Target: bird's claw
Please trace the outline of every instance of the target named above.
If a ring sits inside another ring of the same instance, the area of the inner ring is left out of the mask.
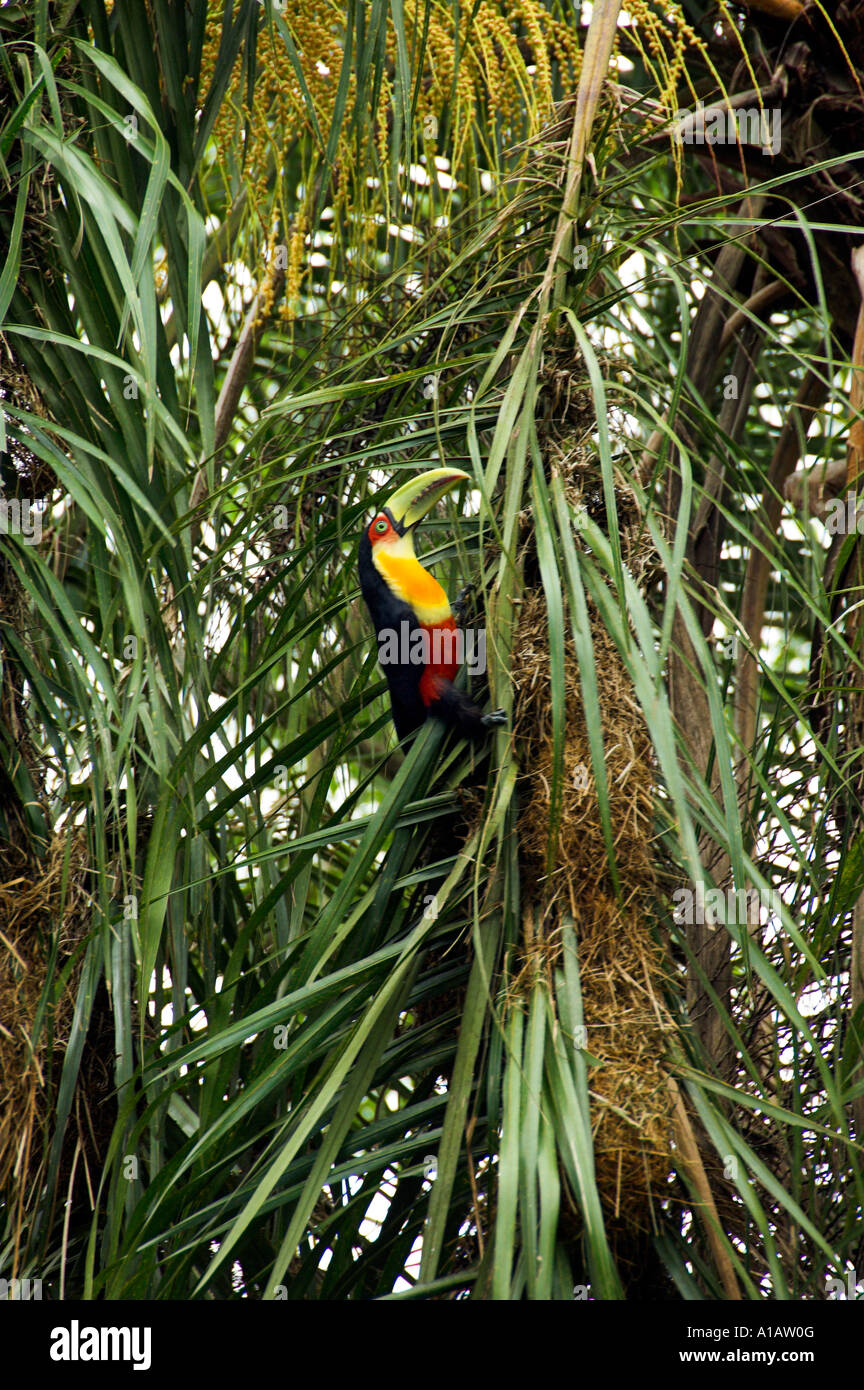
[[[476,587],[473,583],[469,583],[460,590],[452,606],[454,612],[460,622],[464,621],[466,614],[468,601],[470,597],[475,591]]]
[[[481,717],[481,722],[484,727],[488,728],[499,727],[507,724],[507,720],[506,712],[502,709],[497,709]]]

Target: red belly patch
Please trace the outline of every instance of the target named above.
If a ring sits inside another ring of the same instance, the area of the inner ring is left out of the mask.
[[[452,682],[461,664],[457,658],[458,649],[458,628],[452,616],[438,624],[432,625],[420,624],[429,637],[430,660],[420,679],[419,690],[424,704],[428,706],[440,697],[440,681]]]

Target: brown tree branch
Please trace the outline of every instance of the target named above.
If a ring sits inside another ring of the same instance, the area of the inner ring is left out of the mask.
[[[674,1077],[668,1077],[668,1084],[674,1100],[674,1133],[679,1165],[699,1199],[693,1205],[702,1212],[706,1234],[728,1300],[740,1300],[741,1295],[730,1256],[723,1239],[723,1229],[689,1116],[679,1087]]]
[[[695,1031],[720,1076],[729,1077],[734,1067],[734,1046],[723,1024],[723,1008],[728,1006],[731,989],[730,939],[724,930],[694,923],[692,943],[694,955],[707,980],[707,988],[693,971],[687,985],[687,1006]],[[748,251],[745,239],[725,245],[718,258],[712,283],[707,289],[695,316],[688,353],[687,374],[694,396],[706,396],[720,369],[719,347],[730,311],[729,299],[734,294]],[[707,778],[712,764],[714,745],[710,707],[695,650],[680,611],[674,618],[668,682],[672,713],[696,767]],[[709,630],[714,617],[710,586],[716,573],[724,526],[720,505],[724,480],[722,464],[713,458],[707,465],[703,502],[691,523],[687,555],[690,573],[701,596],[699,617],[704,631]],[[749,321],[741,334],[731,373],[737,377],[737,398],[724,399],[720,423],[733,440],[741,435],[755,379],[754,369],[762,334],[762,327]],[[666,479],[666,515],[677,517],[681,484],[673,447]],[[725,886],[730,873],[729,857],[715,856],[708,865],[709,848],[706,842],[700,850],[717,886]],[[764,201],[747,196],[740,209],[743,217],[757,217]],[[710,776],[712,795],[720,797],[719,771],[714,759]],[[677,430],[689,446],[689,426],[683,420]]]
[[[798,0],[743,0],[748,8],[757,10],[765,14],[784,21],[791,22],[799,17],[804,11],[804,5]]]
[[[828,384],[812,369],[805,375],[775,448],[762,498],[757,532],[747,561],[740,616],[741,626],[748,640],[738,654],[734,700],[734,716],[736,733],[743,752],[751,749],[755,738],[756,702],[758,675],[757,653],[760,647],[767,593],[772,566],[770,551],[780,522],[784,484],[793,472],[804,448],[808,431],[828,392]]]
[[[724,353],[731,344],[735,336],[752,317],[758,317],[764,309],[788,293],[788,286],[780,280],[774,280],[762,286],[730,316],[725,325],[720,341],[719,352]]]
[[[267,325],[272,307],[281,296],[285,280],[285,269],[280,265],[265,277],[265,283],[256,295],[248,311],[216,404],[214,437],[215,455],[219,453],[227,440],[254,358],[256,348]],[[208,487],[205,467],[202,463],[198,470],[190,499],[190,510],[194,510],[207,497]]]

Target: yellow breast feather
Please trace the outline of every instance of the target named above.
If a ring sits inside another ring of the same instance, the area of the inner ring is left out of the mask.
[[[426,624],[438,623],[451,616],[451,607],[445,591],[432,574],[423,567],[415,557],[399,556],[385,552],[375,556],[375,563],[393,593],[411,606],[420,622]]]

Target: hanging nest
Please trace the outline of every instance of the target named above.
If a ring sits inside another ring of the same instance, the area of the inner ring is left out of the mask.
[[[525,909],[524,960],[512,988],[524,992],[541,972],[549,976],[560,955],[563,922],[572,923],[576,931],[585,1026],[597,1184],[611,1233],[650,1229],[651,1200],[664,1197],[671,1166],[673,1104],[665,1061],[666,1037],[674,1027],[663,997],[669,971],[650,927],[658,894],[652,848],[656,775],[651,738],[626,669],[595,607],[589,605],[612,832],[621,893],[619,901],[610,876],[588,740],[578,662],[565,600],[565,670],[566,724],[563,789],[554,857],[548,862],[554,762],[547,602],[540,579],[530,517],[524,516],[520,561],[525,583],[513,649],[514,733],[521,769],[518,828]],[[570,502],[589,511],[602,526],[605,513],[598,463],[591,451],[558,439],[545,440],[546,464],[562,475]],[[616,500],[623,553],[630,572],[644,577],[655,561],[642,529],[635,497],[623,479],[616,481]]]
[[[87,932],[88,898],[84,890],[84,848],[79,836],[68,845],[65,836],[56,836],[42,860],[34,861],[26,852],[7,842],[0,843],[0,1191],[13,1191],[20,1206],[36,1194],[35,1168],[42,1160],[42,1146],[38,1132],[46,1116],[49,1054],[62,1058],[69,1037],[74,1010],[77,970],[52,999],[43,999],[55,938],[60,960],[68,957]],[[35,1025],[41,1009],[45,1009],[34,1045]]]
[[[53,835],[49,807],[43,792],[44,766],[29,737],[26,684],[21,668],[4,638],[12,631],[21,645],[30,643],[33,611],[9,562],[0,556],[0,722],[11,757],[0,767],[0,1191],[18,1230],[26,1227],[24,1213],[44,1193],[46,1136],[50,1137],[50,1111],[72,1025],[80,972],[79,949],[90,929],[90,904],[84,835],[73,828]],[[84,1160],[105,1142],[109,1106],[94,1120],[93,1095],[103,1098],[113,1090],[113,1050],[93,1046],[97,998],[81,1062],[74,1106],[74,1123],[69,1127],[59,1165],[58,1182],[62,1188],[68,1177],[79,1137]],[[48,495],[54,479],[21,444],[4,461],[31,495]],[[14,377],[5,358],[0,376],[0,395],[38,411],[39,403],[23,381]]]

